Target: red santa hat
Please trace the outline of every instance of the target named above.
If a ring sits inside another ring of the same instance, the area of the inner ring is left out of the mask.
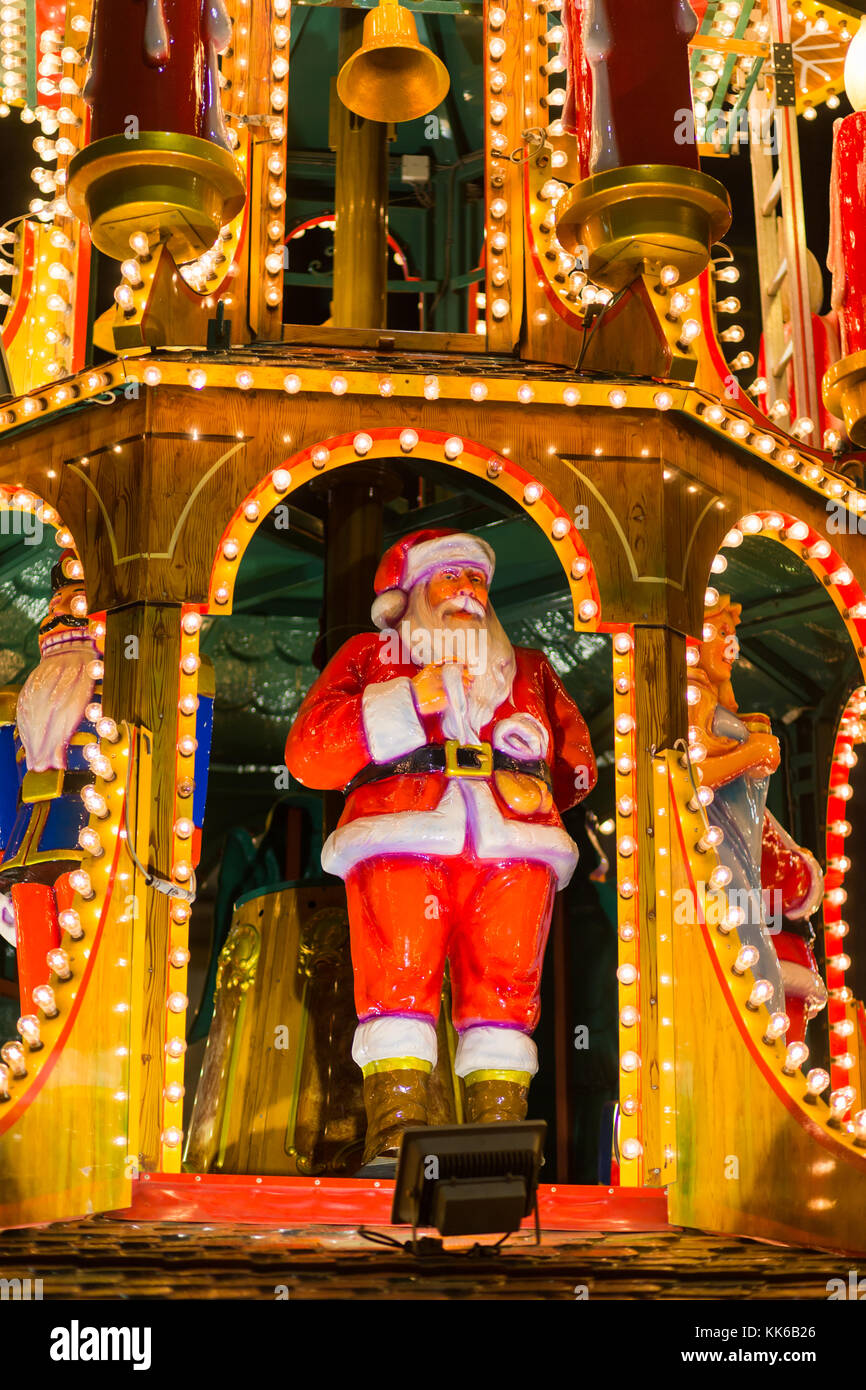
[[[477,566],[486,575],[489,586],[495,569],[495,555],[489,544],[477,536],[452,529],[442,528],[421,530],[409,534],[391,546],[381,559],[374,580],[376,595],[371,612],[373,623],[382,630],[399,622],[406,610],[410,590],[420,581],[427,578],[436,570],[448,565]]]

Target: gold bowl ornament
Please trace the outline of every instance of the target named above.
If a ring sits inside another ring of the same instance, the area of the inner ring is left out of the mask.
[[[580,257],[591,280],[613,291],[621,290],[643,273],[654,273],[664,266],[675,266],[683,283],[696,278],[708,265],[712,245],[726,233],[731,221],[730,199],[725,188],[716,180],[698,170],[680,166],[647,164],[613,168],[593,175],[572,187],[558,202],[556,235],[566,250]]]

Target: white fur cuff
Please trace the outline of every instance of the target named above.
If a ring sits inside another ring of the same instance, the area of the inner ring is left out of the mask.
[[[377,763],[385,763],[405,755],[426,744],[426,736],[414,704],[411,681],[408,677],[398,677],[392,680],[366,686],[362,699],[362,714],[364,733],[373,761]]]
[[[455,1059],[455,1071],[458,1076],[464,1077],[477,1070],[503,1070],[525,1072],[534,1077],[538,1069],[536,1045],[528,1035],[515,1028],[480,1025],[466,1029],[460,1036]]]
[[[358,1025],[354,1035],[352,1054],[354,1062],[362,1068],[369,1063],[407,1057],[418,1058],[435,1066],[438,1054],[436,1029],[432,1023],[423,1020],[394,1016],[384,1016],[371,1019]]]

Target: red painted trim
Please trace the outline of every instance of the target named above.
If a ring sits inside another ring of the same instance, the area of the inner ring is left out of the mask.
[[[216,571],[224,543],[232,534],[243,515],[244,507],[268,486],[273,471],[280,466],[291,472],[300,464],[310,462],[315,449],[324,445],[330,452],[351,446],[358,433],[367,433],[374,442],[397,441],[405,425],[356,430],[317,441],[280,462],[275,462],[274,468],[264,475],[241,502],[224,530],[213,558],[208,592],[212,602]],[[586,575],[592,596],[598,607],[598,632],[631,630],[622,623],[609,626],[604,623],[600,592],[592,560],[581,533],[553,493],[545,488],[543,499],[552,510],[569,520],[571,529],[567,537],[580,557],[589,563]],[[463,454],[469,454],[480,460],[493,460],[500,465],[502,472],[524,486],[539,480],[508,457],[475,441],[462,436]],[[433,444],[441,448],[450,436],[447,432],[417,427],[418,444]],[[412,452],[414,457],[430,458],[416,447]],[[219,612],[209,606],[207,610],[219,617]],[[284,496],[289,497],[294,489],[290,488]],[[258,524],[265,520],[262,514]]]
[[[0,1113],[0,1135],[17,1122],[33,1102],[52,1072],[68,1039],[84,998],[96,960],[111,899],[122,841],[118,834],[102,910],[88,959],[74,999],[68,1009],[64,1025],[40,1071],[20,1095],[5,1105]],[[130,758],[134,757],[138,735],[134,733],[130,748]],[[121,827],[125,825],[126,815],[126,805],[124,800]]]
[[[176,1175],[153,1173],[134,1180],[131,1208],[110,1214],[117,1219],[157,1221],[228,1221],[274,1225],[390,1225],[394,1182],[342,1178],[310,1178],[184,1173]],[[554,1185],[539,1187],[540,1224],[544,1230],[651,1231],[669,1229],[665,1189]],[[528,1218],[522,1225],[531,1230],[535,1218]]]
[[[701,911],[686,847],[672,777],[669,771],[671,803],[676,811],[675,820],[680,845],[690,887],[698,909],[697,915],[710,960],[733,1018],[750,1054],[773,1091],[800,1125],[822,1146],[860,1172],[866,1174],[866,1153],[861,1157],[828,1135],[818,1123],[810,1118],[790,1095],[765,1058],[756,1047],[731,990],[730,985],[711,943],[709,931]]]

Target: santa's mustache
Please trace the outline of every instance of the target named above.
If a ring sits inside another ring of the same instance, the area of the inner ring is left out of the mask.
[[[486,615],[486,611],[483,605],[471,595],[460,595],[453,599],[444,601],[439,608],[438,613],[441,617],[446,617],[453,613],[466,612],[475,617],[483,619]]]

